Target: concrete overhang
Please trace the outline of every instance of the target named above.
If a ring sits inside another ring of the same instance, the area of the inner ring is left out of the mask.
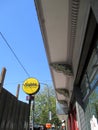
[[[57,100],[60,104],[67,105],[65,114],[69,112],[68,111],[69,104],[73,89],[73,69],[72,62],[74,47],[74,43],[76,32],[77,17],[78,11],[79,1],[77,0],[35,0],[35,4],[39,21],[40,26],[43,38],[49,65],[53,81],[56,92]]]

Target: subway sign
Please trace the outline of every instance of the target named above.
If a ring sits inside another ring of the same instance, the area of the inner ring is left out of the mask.
[[[40,87],[40,85],[37,79],[33,78],[30,78],[26,79],[23,83],[22,88],[25,93],[29,95],[35,94],[39,91]]]

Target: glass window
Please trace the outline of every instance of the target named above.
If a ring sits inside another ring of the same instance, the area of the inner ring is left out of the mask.
[[[94,49],[89,62],[88,66],[83,78],[80,86],[82,94],[83,94],[83,99],[85,106],[85,113],[86,123],[88,128],[87,128],[88,130],[92,127],[92,123],[93,119],[94,121],[96,120],[97,123],[98,120],[98,40],[96,46]],[[98,124],[96,123],[96,124],[98,128]]]
[[[98,83],[98,40],[95,48],[96,49],[94,49],[91,57],[86,71],[81,83],[81,86],[80,86],[82,94],[83,94],[83,97],[87,96],[90,92],[91,91],[95,88],[97,87]]]

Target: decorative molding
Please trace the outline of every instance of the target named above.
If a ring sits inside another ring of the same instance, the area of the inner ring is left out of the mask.
[[[78,20],[79,10],[80,0],[71,0],[69,3],[69,18],[68,21],[69,21],[68,25],[69,23],[68,27],[69,25],[68,30],[69,30],[68,37],[68,57],[72,57],[71,58],[73,57],[73,52],[75,48],[73,47],[75,47],[76,35],[77,30]]]
[[[80,1],[78,0],[72,0],[72,13],[71,24],[72,30],[71,31],[72,39],[75,39],[76,35],[76,31],[77,23],[78,16],[79,4]]]
[[[50,63],[50,65],[54,70],[55,68],[55,71],[62,73],[69,76],[73,76],[72,67],[71,65],[63,63]]]
[[[57,88],[56,91],[61,94],[62,94],[66,97],[69,98],[69,90],[68,90],[64,88]]]
[[[64,106],[68,107],[68,104],[66,100],[58,100],[59,103],[64,105]]]

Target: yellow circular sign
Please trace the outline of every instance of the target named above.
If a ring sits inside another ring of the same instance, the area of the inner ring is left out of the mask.
[[[37,79],[33,78],[29,78],[25,80],[22,87],[24,92],[30,95],[33,94],[37,93],[39,91],[40,85]]]

